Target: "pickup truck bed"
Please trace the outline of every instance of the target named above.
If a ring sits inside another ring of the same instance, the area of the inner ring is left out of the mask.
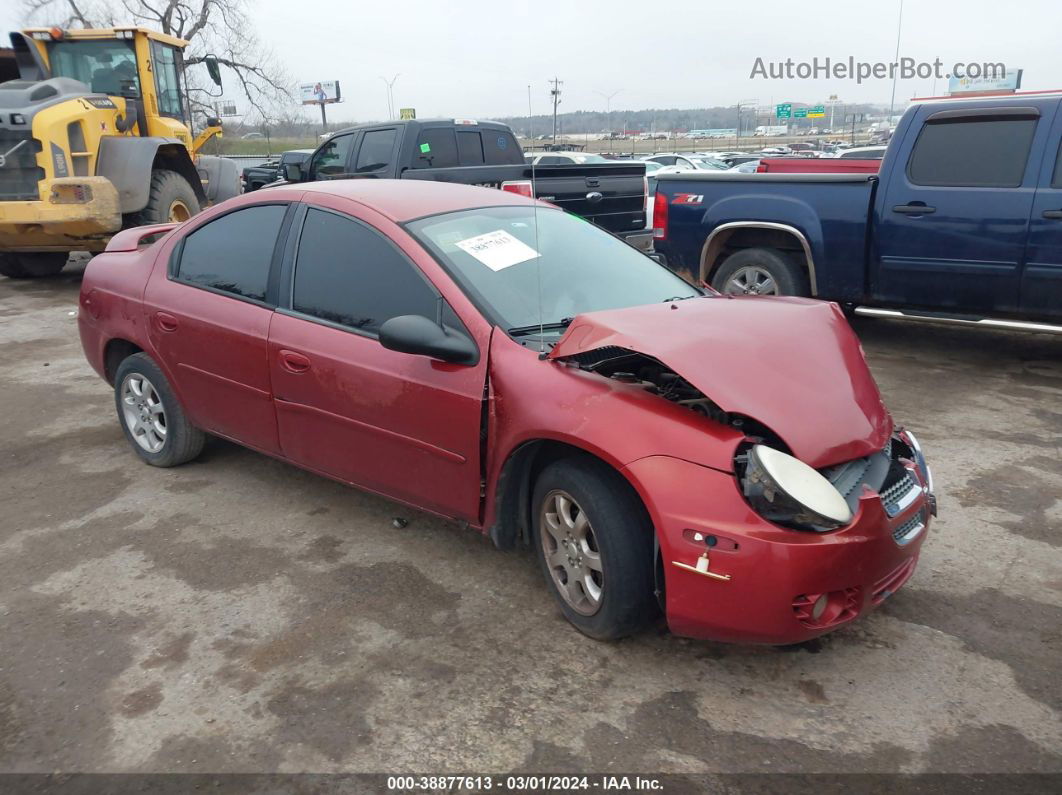
[[[728,292],[808,295],[846,303],[860,310],[884,310],[911,316],[1014,327],[1017,320],[1041,331],[1045,323],[1062,323],[1062,93],[1043,93],[945,98],[913,104],[903,116],[876,173],[679,173],[659,176],[653,218],[656,249],[672,267]],[[860,162],[836,158],[823,168]]]

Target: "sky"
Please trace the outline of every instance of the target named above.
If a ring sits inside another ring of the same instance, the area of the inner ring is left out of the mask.
[[[757,79],[750,77],[757,58],[770,62],[821,59],[890,62],[895,57],[900,0],[850,3],[814,0],[688,1],[579,0],[568,4],[498,0],[367,2],[363,0],[250,0],[258,34],[295,83],[339,79],[345,102],[330,108],[329,121],[385,119],[388,93],[381,77],[394,78],[394,106],[415,108],[418,116],[501,117],[527,115],[529,100],[536,115],[550,111],[549,80],[557,76],[563,81],[561,111],[606,109],[604,94],[614,94],[610,110],[731,105],[741,102],[767,106],[785,102],[820,103],[835,93],[840,101],[890,103],[893,80]],[[1062,88],[1062,50],[1057,43],[1062,24],[1062,3],[1057,0],[951,0],[905,0],[900,35],[900,56],[922,61],[942,60],[946,72],[954,62],[1001,62],[1024,71],[1022,89]],[[901,109],[910,97],[946,92],[946,79],[898,80],[896,106]],[[0,21],[9,30],[21,26],[19,3],[9,0],[0,5]]]

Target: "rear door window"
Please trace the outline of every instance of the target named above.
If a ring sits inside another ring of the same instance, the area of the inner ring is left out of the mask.
[[[485,163],[489,165],[515,165],[523,163],[523,156],[520,148],[512,134],[506,130],[495,130],[483,129],[482,134],[482,144]]]
[[[472,166],[484,164],[484,155],[481,137],[478,131],[461,130],[457,132],[457,141],[459,161],[462,166]]]
[[[1013,119],[975,119],[926,123],[919,135],[908,163],[908,176],[912,184],[924,186],[976,187],[1019,187],[1022,182],[1037,122],[1034,118]]]
[[[418,138],[413,164],[413,168],[445,168],[456,167],[459,163],[458,154],[454,131],[450,126],[423,129]]]
[[[288,206],[281,204],[251,206],[226,214],[198,228],[185,237],[181,248],[176,277],[180,281],[193,285],[256,301],[265,301],[274,248]]]
[[[387,129],[385,130],[374,130],[364,133],[358,153],[355,171],[357,173],[365,173],[383,170],[392,164],[392,154],[396,137],[396,129]]]
[[[1059,150],[1057,155],[1055,168],[1052,180],[1052,187],[1057,188],[1062,188],[1062,144],[1060,144]]]

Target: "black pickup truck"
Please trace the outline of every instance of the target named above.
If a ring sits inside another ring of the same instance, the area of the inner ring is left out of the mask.
[[[277,180],[280,176],[285,165],[289,163],[304,163],[314,149],[296,149],[283,152],[278,160],[269,160],[257,166],[251,166],[243,168],[242,177],[243,189],[245,193],[259,189]]]
[[[461,119],[433,120],[408,120],[358,126],[338,131],[317,148],[306,163],[285,165],[281,173],[287,182],[353,178],[389,178],[434,180],[491,187],[539,197],[594,223],[640,249],[649,250],[652,244],[652,230],[647,228],[647,186],[643,162],[596,163],[571,165],[535,166],[533,187],[532,172],[511,129],[502,123]]]

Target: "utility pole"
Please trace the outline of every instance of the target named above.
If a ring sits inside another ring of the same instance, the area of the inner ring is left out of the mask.
[[[552,86],[550,93],[552,98],[553,106],[553,144],[556,145],[557,141],[558,125],[558,121],[557,117],[560,100],[561,91],[560,86],[564,83],[556,77],[551,80]]]
[[[623,89],[618,89],[609,94],[601,91],[594,91],[606,100],[606,122],[608,126],[609,141],[610,145],[609,147],[610,153],[613,151],[613,138],[611,126],[610,105],[612,98],[616,96]]]
[[[893,81],[889,112],[889,123],[891,127],[891,120],[894,110],[896,87],[896,64],[899,60],[899,53],[900,49],[902,25],[903,7],[903,0],[900,0],[896,39],[896,52],[893,65]]]
[[[397,74],[390,80],[383,76],[379,78],[384,82],[387,88],[388,120],[395,119],[393,97],[393,85],[401,74]]]

